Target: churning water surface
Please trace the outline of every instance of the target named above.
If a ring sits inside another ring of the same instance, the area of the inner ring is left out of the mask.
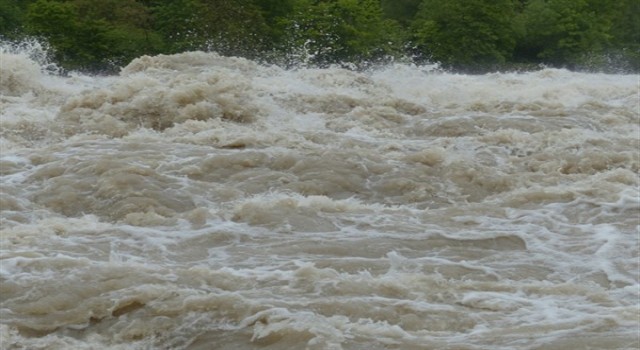
[[[525,73],[466,75],[401,64],[359,72],[335,68],[286,70],[245,60],[198,52],[135,59],[118,76],[96,77],[77,74],[65,77],[46,73],[27,53],[7,50],[0,52],[0,240],[0,349],[637,349],[639,345],[640,111],[638,75],[587,74],[554,69]]]

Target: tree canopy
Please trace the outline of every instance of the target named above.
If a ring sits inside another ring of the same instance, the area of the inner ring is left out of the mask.
[[[114,72],[134,58],[144,54],[173,53],[191,50],[206,50],[282,64],[306,63],[314,65],[347,64],[358,67],[398,59],[439,62],[446,68],[474,72],[535,66],[540,64],[577,69],[640,71],[640,1],[634,0],[329,0],[0,0],[0,40],[15,40],[34,36],[46,40],[54,50],[55,59],[65,68],[97,72]]]
[[[513,19],[515,15],[514,4],[512,0],[424,0],[421,4],[413,24],[414,40],[421,52],[425,52],[434,60],[459,69],[481,69],[505,63],[512,55],[518,33]]]

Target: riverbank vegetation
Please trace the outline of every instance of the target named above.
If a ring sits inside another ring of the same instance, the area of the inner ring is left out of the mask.
[[[474,73],[512,69],[525,69],[542,65],[575,69],[614,72],[640,72],[640,1],[633,0],[233,0],[0,0],[0,40],[20,41],[27,37],[37,37],[49,43],[56,61],[65,69],[107,73],[116,71],[132,59],[142,55],[165,54],[197,50],[215,51],[223,55],[233,55],[286,66],[299,65],[323,66],[338,64],[358,67],[400,60],[417,63],[436,62],[448,69]]]

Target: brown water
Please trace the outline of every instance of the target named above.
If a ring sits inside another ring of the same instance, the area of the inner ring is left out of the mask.
[[[639,176],[640,164],[639,76],[590,74],[551,69],[536,72],[469,76],[402,64],[359,73],[337,68],[284,70],[244,60],[203,53],[138,58],[115,77],[49,76],[25,52],[3,51],[0,56],[0,175],[1,181],[0,348],[11,349],[637,349],[640,344]]]

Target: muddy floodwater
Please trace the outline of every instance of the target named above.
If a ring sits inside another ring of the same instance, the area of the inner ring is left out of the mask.
[[[204,52],[137,58],[115,76],[54,75],[25,52],[6,50],[0,53],[0,349],[13,349],[549,349],[637,349],[640,345],[640,191],[640,95],[639,75],[611,75],[544,69],[535,72],[474,75],[446,73],[431,67],[396,64],[360,72],[337,68],[284,69]]]

